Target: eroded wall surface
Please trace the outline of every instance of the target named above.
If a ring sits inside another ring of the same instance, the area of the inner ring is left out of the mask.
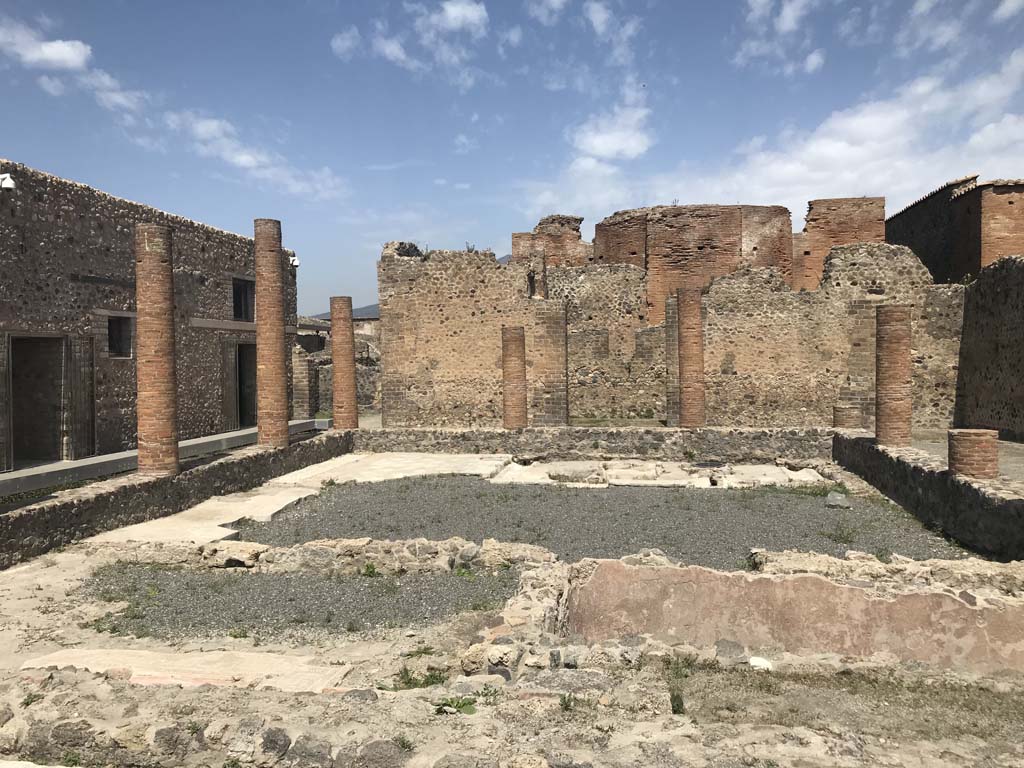
[[[531,425],[564,424],[567,418],[566,341],[565,305],[561,302],[529,296],[529,275],[535,267],[529,262],[500,265],[491,252],[433,251],[423,254],[411,243],[388,243],[378,265],[381,311],[382,401],[385,426],[447,425],[451,426],[494,425],[501,424],[501,326],[524,326],[526,333],[528,407]]]
[[[799,240],[800,250],[794,257],[794,276],[792,284],[795,289],[813,291],[817,289],[824,273],[825,260],[832,247],[865,242],[881,243],[886,241],[885,222],[885,199],[881,197],[864,197],[860,198],[842,198],[813,200],[809,202],[803,236]]]
[[[876,306],[881,303],[909,304],[913,307],[914,423],[918,426],[943,427],[950,423],[953,412],[963,299],[962,286],[934,286],[926,269],[909,249],[882,244],[835,247],[828,258],[819,291],[790,291],[776,270],[750,269],[716,280],[704,297],[705,329],[705,375],[709,424],[792,425],[830,424],[832,406],[840,402],[860,405],[865,427],[874,426],[874,330]]]
[[[1024,256],[1003,258],[980,272],[976,280],[967,287],[963,323],[963,340],[960,351],[956,420],[957,426],[999,429],[1013,437],[1024,438]]]
[[[18,188],[4,191],[4,204],[0,209],[0,335],[43,334],[70,339],[72,369],[68,385],[76,391],[95,386],[88,394],[95,407],[75,412],[75,418],[94,425],[96,453],[126,450],[135,446],[135,356],[114,358],[108,348],[108,320],[111,316],[135,318],[135,281],[132,236],[134,224],[146,222],[167,225],[173,229],[179,433],[182,440],[219,432],[231,426],[226,410],[226,347],[237,342],[255,343],[254,324],[234,321],[232,277],[255,278],[253,239],[220,230],[7,161],[0,161],[0,172],[12,173]],[[295,269],[286,265],[286,323],[294,328],[296,320]]]

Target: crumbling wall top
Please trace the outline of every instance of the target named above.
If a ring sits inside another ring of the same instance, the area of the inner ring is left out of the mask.
[[[556,214],[543,217],[534,228],[533,232],[536,234],[561,234],[567,230],[579,233],[584,218],[579,216]]]

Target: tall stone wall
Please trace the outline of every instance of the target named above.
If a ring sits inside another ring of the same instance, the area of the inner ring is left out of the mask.
[[[1024,181],[994,181],[981,190],[981,219],[980,270],[1009,255],[1016,255],[1024,253]]]
[[[831,423],[833,405],[840,402],[860,405],[865,427],[873,426],[874,386],[874,307],[880,303],[908,304],[913,308],[914,418],[915,426],[944,427],[951,423],[960,340],[956,330],[962,316],[963,290],[961,286],[934,286],[921,262],[907,248],[867,244],[834,248],[828,257],[819,292],[790,291],[776,270],[751,268],[715,281],[705,296],[705,371],[709,425],[821,425]]]
[[[804,231],[804,237],[800,239],[801,251],[795,260],[793,286],[796,290],[817,290],[824,272],[825,260],[832,247],[865,242],[876,243],[885,242],[885,199],[881,197],[815,199],[809,202]]]
[[[568,348],[569,410],[572,417],[579,419],[608,418],[618,419],[663,417],[665,381],[663,341],[660,329],[646,327],[647,306],[644,269],[626,264],[595,263],[587,267],[547,269],[548,298],[565,302],[567,316]]]
[[[388,243],[378,264],[381,311],[382,399],[384,423],[388,426],[444,425],[455,426],[501,424],[501,326],[516,325],[525,327],[529,416],[531,425],[565,424],[567,409],[565,306],[561,301],[528,297],[528,279],[531,263],[498,264],[490,252],[432,251],[423,255],[412,243]]]
[[[0,217],[0,335],[43,334],[69,339],[75,349],[88,349],[74,373],[84,388],[86,376],[94,406],[85,417],[94,426],[95,449],[99,454],[135,447],[135,360],[131,357],[112,357],[108,348],[108,320],[111,316],[134,318],[135,298],[132,234],[134,224],[149,222],[173,227],[179,436],[186,439],[224,431],[230,423],[225,414],[225,345],[255,341],[254,324],[233,320],[232,277],[255,278],[253,240],[195,222],[1,159],[0,172],[12,174],[18,188],[4,191]],[[286,283],[286,322],[291,340],[296,320],[295,269],[287,264],[289,254],[284,252]]]
[[[580,232],[582,217],[559,215],[551,215],[542,219],[531,233],[512,233],[512,263],[535,262],[538,258],[544,266],[580,266],[591,260],[593,255],[592,245],[582,240]]]
[[[981,427],[1001,430],[1004,434],[1019,439],[1024,438],[1024,256],[1005,257],[984,269],[966,289],[957,392],[956,425],[963,427]]]

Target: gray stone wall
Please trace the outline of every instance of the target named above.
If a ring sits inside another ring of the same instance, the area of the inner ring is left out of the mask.
[[[254,278],[253,240],[195,222],[1,159],[0,172],[12,173],[18,188],[5,190],[0,215],[0,334],[47,334],[60,337],[93,338],[95,448],[100,453],[129,449],[135,445],[135,360],[111,358],[107,348],[107,318],[112,314],[134,316],[133,224],[147,222],[173,227],[179,430],[182,439],[224,431],[223,347],[226,342],[255,342],[254,325],[233,321],[232,276]],[[296,325],[295,269],[286,267],[286,324]]]

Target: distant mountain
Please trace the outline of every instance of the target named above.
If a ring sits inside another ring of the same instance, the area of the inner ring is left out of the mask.
[[[380,316],[379,307],[379,303],[372,304],[353,309],[353,320],[379,320]],[[315,319],[330,320],[330,311],[312,316]]]

